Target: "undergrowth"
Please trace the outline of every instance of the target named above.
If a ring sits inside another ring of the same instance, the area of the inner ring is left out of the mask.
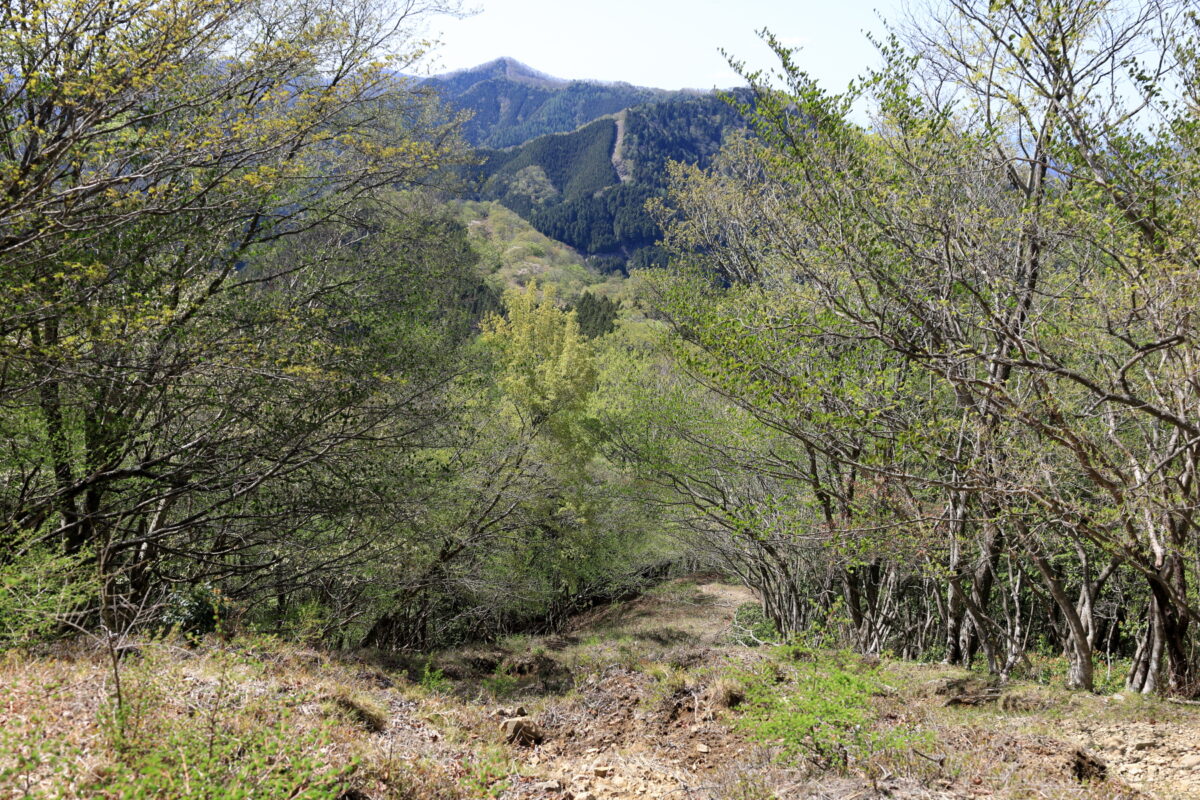
[[[519,686],[519,679],[510,673],[504,665],[498,665],[490,676],[486,676],[481,679],[481,688],[494,699],[501,700],[505,699],[516,693]]]
[[[473,797],[497,797],[510,787],[509,776],[512,772],[512,766],[505,752],[498,748],[485,748],[476,758],[464,761],[465,775],[463,779],[464,786]]]
[[[191,649],[166,640],[146,644],[120,662],[120,694],[103,656],[84,654],[64,660],[0,659],[4,688],[0,692],[0,797],[117,800],[244,800],[255,798],[322,800],[356,796],[361,787],[372,797],[408,798],[459,797],[465,792],[453,776],[432,766],[419,768],[395,756],[387,730],[390,711],[374,690],[347,672],[305,657],[305,651],[259,639]]]
[[[919,734],[894,727],[879,726],[871,698],[885,691],[875,667],[865,665],[852,654],[822,652],[819,659],[807,648],[786,644],[776,649],[772,658],[737,673],[744,695],[735,724],[751,738],[774,747],[781,760],[790,763],[806,763],[820,769],[846,770],[853,765],[864,765],[876,754],[905,750],[922,738]]]

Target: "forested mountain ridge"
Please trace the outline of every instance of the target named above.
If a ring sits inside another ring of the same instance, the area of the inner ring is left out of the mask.
[[[470,172],[469,190],[476,199],[499,201],[525,218],[538,230],[583,252],[603,272],[661,263],[663,255],[654,246],[662,233],[644,209],[649,198],[660,196],[667,183],[667,163],[674,161],[705,167],[724,142],[729,131],[746,128],[740,114],[716,92],[674,91],[591,81],[567,81],[546,75],[511,58],[502,58],[473,68],[436,76],[425,81],[451,109],[468,114],[462,129],[465,140],[481,149],[479,168]]]
[[[580,80],[567,81],[546,75],[510,58],[502,58],[473,68],[435,76],[423,81],[423,85],[435,89],[443,100],[455,110],[468,112],[471,118],[463,125],[463,136],[474,146],[501,148],[517,145],[545,134],[571,131],[602,116],[615,113],[631,106],[656,102],[687,94],[620,83],[608,83]]]
[[[664,101],[632,107],[594,121],[571,132],[542,136],[514,148],[481,151],[481,161],[471,181],[480,199],[498,200],[527,219],[536,229],[589,255],[593,264],[603,270],[653,265],[662,259],[655,246],[662,233],[645,208],[647,201],[664,193],[670,161],[706,167],[732,132],[746,129],[738,110],[721,96],[679,96]]]

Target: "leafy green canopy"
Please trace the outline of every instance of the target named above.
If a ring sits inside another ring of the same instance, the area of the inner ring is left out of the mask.
[[[438,350],[433,341],[456,333],[430,313],[446,299],[405,286],[398,273],[429,266],[437,227],[405,231],[422,244],[405,255],[399,247],[400,224],[382,221],[382,207],[429,213],[393,195],[393,188],[429,182],[461,153],[450,122],[394,74],[418,54],[405,39],[416,7],[196,0],[42,0],[18,4],[0,23],[0,68],[8,81],[0,110],[0,301],[0,425],[13,443],[0,460],[0,533],[7,562],[56,546],[69,556],[87,553],[98,577],[108,626],[138,616],[164,581],[236,574],[253,583],[277,558],[262,546],[316,511],[305,501],[324,495],[331,465],[386,430],[402,409],[430,393],[420,354]],[[470,263],[466,252],[443,252],[448,272]]]

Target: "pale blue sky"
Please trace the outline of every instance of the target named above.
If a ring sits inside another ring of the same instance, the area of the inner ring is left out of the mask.
[[[803,47],[797,62],[832,88],[840,88],[876,58],[862,31],[883,31],[876,9],[887,19],[898,18],[902,0],[603,0],[466,0],[481,12],[465,20],[437,19],[429,27],[444,42],[435,54],[434,71],[440,72],[473,66],[506,55],[557,77],[619,81],[670,89],[728,87],[742,83],[720,55],[721,48],[757,67],[770,67],[774,59],[754,32],[766,26],[789,45]]]

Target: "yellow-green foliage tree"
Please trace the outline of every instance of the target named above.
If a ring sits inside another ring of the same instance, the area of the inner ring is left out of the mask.
[[[303,476],[381,429],[399,386],[414,386],[369,346],[365,318],[345,304],[366,302],[349,264],[356,253],[364,274],[397,251],[366,246],[384,230],[366,212],[390,188],[427,182],[460,151],[453,124],[397,75],[421,54],[411,28],[418,15],[446,6],[407,0],[394,5],[354,1],[330,5],[297,0],[18,0],[0,19],[0,254],[0,430],[10,445],[0,461],[0,536],[6,560],[51,544],[95,560],[112,609],[145,607],[151,582],[233,572],[249,577],[270,564],[250,549],[258,533],[289,515],[275,500],[296,496]],[[182,556],[203,567],[166,566],[165,558]]]
[[[558,309],[552,287],[539,294],[537,283],[531,283],[526,289],[507,292],[504,299],[505,315],[494,315],[486,320],[483,327],[483,341],[494,347],[501,368],[499,383],[515,412],[523,422],[536,427],[548,422],[561,421],[565,416],[582,409],[595,384],[596,374],[590,344],[580,331],[575,312]]]
[[[402,564],[388,565],[386,612],[377,618],[363,640],[369,646],[421,649],[491,631],[555,625],[582,602],[592,602],[638,578],[638,566],[655,559],[640,517],[611,497],[615,470],[597,454],[590,417],[596,405],[597,353],[579,329],[574,312],[558,308],[553,290],[531,285],[504,295],[504,313],[484,319],[480,344],[488,366],[461,392],[462,435],[439,459],[442,477],[426,504],[421,536],[413,540]]]
[[[863,597],[883,611],[863,618],[901,645],[926,623],[891,628],[906,605],[942,627],[941,657],[968,665],[980,650],[996,673],[1018,669],[1032,634],[1066,657],[1068,686],[1091,689],[1100,645],[1133,656],[1130,689],[1195,691],[1197,506],[1200,441],[1195,385],[1195,330],[1197,195],[1196,35],[1200,27],[1194,4],[1170,0],[1120,3],[1103,0],[945,0],[882,45],[883,66],[841,94],[827,92],[775,38],[782,84],[752,73],[754,142],[733,144],[711,170],[678,169],[663,219],[668,244],[689,268],[654,277],[652,299],[679,337],[688,371],[808,453],[772,472],[807,490],[813,506],[836,509],[826,528],[869,543],[849,566],[843,594],[852,618]],[[872,106],[872,125],[864,129],[851,113],[860,102]],[[946,591],[941,597],[915,588],[932,576]]]

